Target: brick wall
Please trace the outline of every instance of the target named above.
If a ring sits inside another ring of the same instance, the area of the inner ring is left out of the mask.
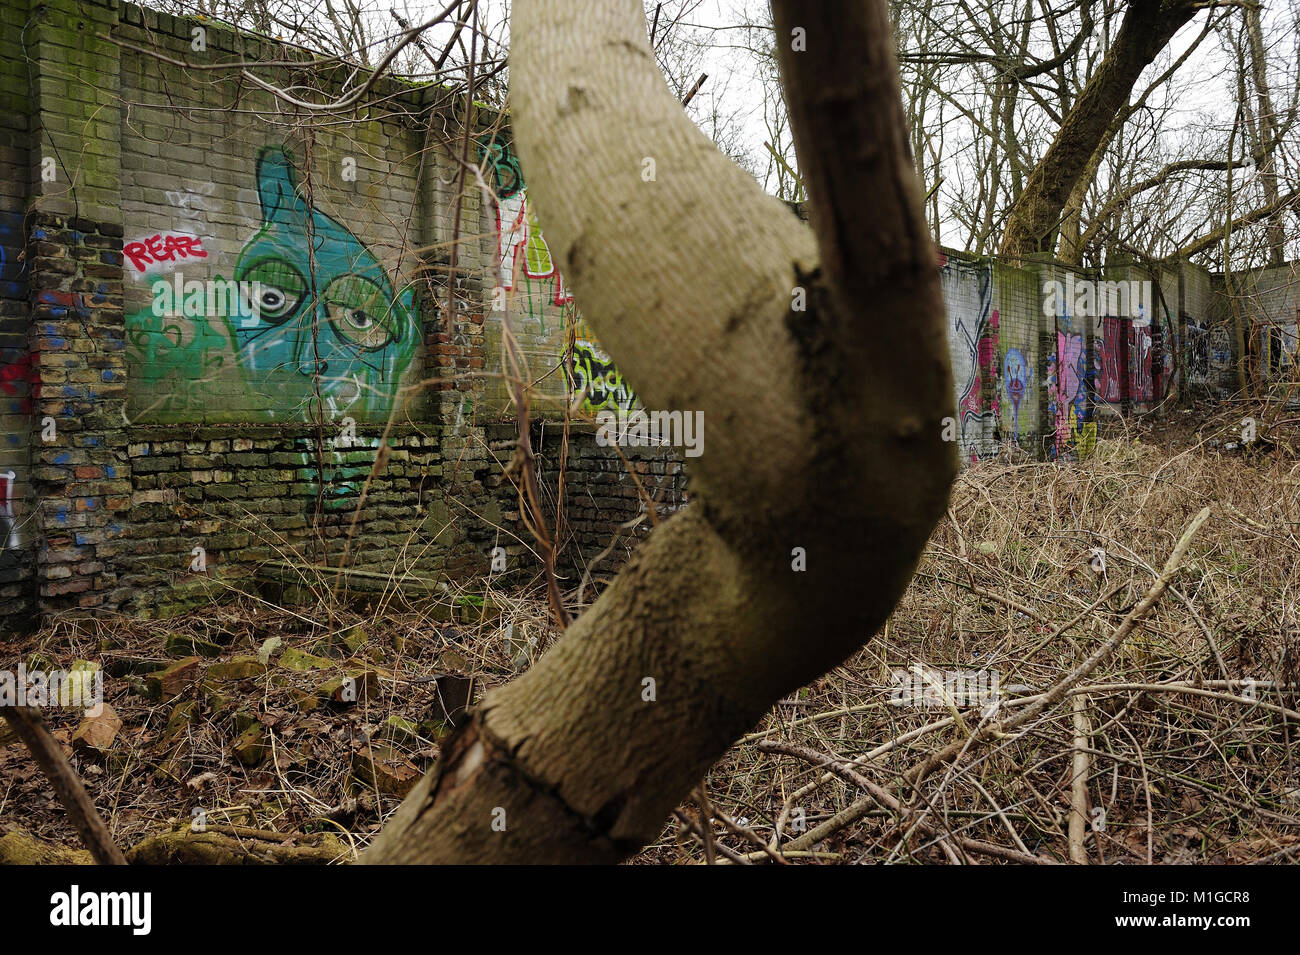
[[[302,50],[205,21],[179,19],[118,0],[21,0],[0,7],[0,394],[0,627],[29,625],[41,612],[114,610],[163,615],[249,588],[267,561],[339,565],[437,580],[489,573],[503,547],[508,574],[524,583],[540,570],[508,465],[515,447],[512,389],[532,385],[532,439],[546,514],[567,583],[613,571],[650,526],[647,510],[665,517],[688,501],[686,469],[669,449],[601,447],[590,424],[574,423],[564,458],[564,502],[557,507],[563,410],[583,394],[586,414],[638,409],[634,383],[624,380],[574,302],[531,206],[503,116],[474,107],[468,139],[494,198],[460,165],[466,102],[442,89],[381,81],[364,113],[311,115],[226,71],[181,68],[260,59],[292,64],[258,72],[319,102],[339,96],[350,76]],[[1212,385],[1220,353],[1209,347],[1208,372],[1193,360],[1222,328],[1214,325],[1219,295],[1204,271],[1117,268],[1097,276],[1044,260],[1012,265],[952,252],[940,267],[947,303],[962,457],[1082,458],[1092,449],[1101,416],[1153,407],[1187,384]],[[1149,324],[1111,313],[1043,309],[1052,282],[1154,281],[1161,294]],[[506,328],[519,349],[518,376],[503,356]]]
[[[488,570],[489,527],[473,517],[472,508],[491,513],[482,498],[490,470],[447,461],[439,429],[394,428],[385,441],[379,428],[362,428],[352,446],[329,447],[318,455],[322,440],[311,426],[262,425],[243,429],[241,437],[220,426],[180,430],[162,425],[134,430],[130,451],[134,469],[131,523],[121,544],[123,577],[122,609],[143,615],[167,612],[236,591],[257,590],[252,574],[260,562],[291,559],[338,566],[347,550],[349,567],[430,577],[460,577]],[[387,449],[385,466],[365,489],[381,440]],[[194,547],[203,547],[205,570],[194,571]]]
[[[30,569],[35,559],[36,538],[31,527],[30,443],[32,395],[39,395],[39,368],[33,361],[27,345],[29,298],[26,263],[23,258],[25,239],[23,216],[28,184],[24,176],[0,174],[0,609],[0,620],[6,615],[31,616],[36,605]],[[24,4],[0,5],[0,171],[25,172],[28,168],[30,96],[20,37],[28,15]]]
[[[530,435],[545,522],[557,545],[557,570],[566,586],[577,586],[588,572],[592,580],[599,580],[617,570],[635,547],[652,529],[651,509],[661,521],[688,503],[688,470],[678,454],[667,448],[601,446],[592,425],[571,421],[566,447],[563,422],[533,422]],[[522,522],[518,477],[499,468],[488,481],[498,497],[500,526],[494,533],[488,549],[501,547],[510,579],[523,583],[539,578],[541,566],[535,543]],[[517,441],[517,426],[512,423],[493,425],[487,430],[491,450],[500,461],[510,461]],[[556,507],[561,458],[564,462],[565,492],[562,509]]]

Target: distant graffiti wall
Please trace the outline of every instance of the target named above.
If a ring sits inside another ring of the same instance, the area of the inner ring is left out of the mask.
[[[563,381],[571,395],[584,394],[583,408],[590,414],[603,409],[629,411],[636,403],[636,393],[606,353],[577,309],[527,198],[524,177],[508,138],[498,133],[479,141],[480,159],[491,172],[495,189],[493,231],[496,238],[497,274],[495,320],[510,320],[512,331],[541,366],[532,370],[535,379]],[[574,330],[572,351],[567,346],[569,325]],[[558,367],[560,376],[548,375]]]
[[[1166,272],[1151,279],[1127,266],[1099,275],[1046,262],[1017,267],[992,259],[979,259],[950,252],[941,258],[940,275],[946,305],[961,458],[968,462],[1003,455],[1041,459],[1077,460],[1086,458],[1097,446],[1099,422],[1107,415],[1149,410],[1177,391],[1184,374],[1190,381],[1204,380],[1211,354],[1218,360],[1223,347],[1223,329],[1189,322],[1188,360],[1180,365],[1183,344],[1175,310],[1183,283]]]

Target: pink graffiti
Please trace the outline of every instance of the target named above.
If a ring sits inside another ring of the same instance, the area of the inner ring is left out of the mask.
[[[26,391],[17,409],[19,413],[26,414],[31,412],[32,402],[39,398],[41,390],[41,379],[38,368],[39,354],[31,353],[0,368],[0,388],[6,395],[17,396],[21,392]]]
[[[1113,403],[1121,401],[1123,396],[1123,381],[1126,376],[1126,370],[1121,367],[1124,349],[1120,346],[1120,336],[1126,334],[1122,320],[1117,318],[1104,318],[1102,324],[1102,338],[1097,344],[1099,373],[1098,394],[1102,400]]]
[[[1056,435],[1058,450],[1063,450],[1068,446],[1071,436],[1072,413],[1077,414],[1076,405],[1082,385],[1078,370],[1083,346],[1082,335],[1058,333],[1058,350],[1056,366],[1057,378],[1056,425]]]
[[[1126,398],[1138,402],[1151,401],[1155,395],[1152,364],[1153,340],[1150,326],[1134,327],[1130,319],[1109,317],[1103,319],[1100,339],[1097,344],[1099,377],[1098,394],[1105,402],[1118,403]]]

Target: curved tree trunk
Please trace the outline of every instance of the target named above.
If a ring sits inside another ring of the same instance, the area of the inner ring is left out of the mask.
[[[781,64],[816,236],[696,130],[666,88],[650,52],[639,0],[516,0],[512,30],[512,116],[530,191],[582,311],[649,408],[705,412],[704,454],[691,462],[695,503],[658,527],[607,591],[527,674],[490,694],[362,858],[366,862],[615,862],[657,837],[667,816],[715,760],[779,698],[843,660],[875,633],[901,594],[945,505],[956,467],[955,449],[941,438],[954,406],[938,275],[910,157],[884,0],[773,4]],[[789,49],[796,29],[806,36],[806,53]],[[806,570],[791,569],[796,547],[806,553]]]
[[[1010,257],[1042,252],[1053,253],[1063,210],[1117,114],[1122,109],[1142,72],[1184,24],[1190,21],[1200,6],[1191,0],[1130,0],[1121,28],[1097,71],[1092,75],[1062,123],[1052,143],[1031,174],[1009,212],[1000,252]]]

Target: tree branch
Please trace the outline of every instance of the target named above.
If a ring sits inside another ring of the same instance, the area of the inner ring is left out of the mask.
[[[1234,231],[1241,227],[1269,217],[1300,202],[1300,187],[1261,207],[1237,217],[1224,226],[1217,226],[1209,232],[1195,240],[1186,244],[1162,260],[1166,262],[1173,261],[1184,261],[1215,244],[1223,241],[1225,230]]]
[[[52,736],[39,711],[28,707],[2,706],[0,712],[31,752],[42,772],[46,776],[82,840],[99,865],[127,865],[126,860],[121,851],[114,843],[110,833],[77,775]]]

